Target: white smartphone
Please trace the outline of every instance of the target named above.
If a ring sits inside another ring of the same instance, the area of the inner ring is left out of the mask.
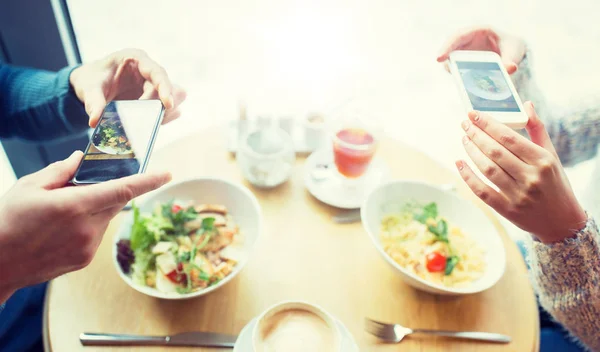
[[[120,100],[108,102],[104,110],[98,124],[92,135],[84,156],[74,177],[72,183],[76,185],[94,184],[145,172],[164,113],[164,108],[160,100]]]
[[[525,127],[528,121],[528,117],[524,110],[521,100],[498,54],[488,51],[455,51],[450,54],[449,61],[450,70],[458,87],[463,103],[467,111],[476,110],[489,113],[497,120],[514,129],[520,129]]]

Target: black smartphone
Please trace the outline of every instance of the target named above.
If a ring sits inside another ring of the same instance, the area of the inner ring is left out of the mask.
[[[164,107],[160,100],[119,100],[109,102],[106,106],[86,148],[85,154],[72,181],[76,185],[94,184],[145,172],[164,113]]]

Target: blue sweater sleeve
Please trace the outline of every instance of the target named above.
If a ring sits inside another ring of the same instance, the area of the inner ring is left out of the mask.
[[[56,139],[83,132],[88,129],[88,117],[82,104],[74,93],[69,81],[69,76],[74,67],[65,68],[56,73],[47,71],[14,67],[0,63],[0,138],[6,138],[15,137],[31,141],[44,141]]]

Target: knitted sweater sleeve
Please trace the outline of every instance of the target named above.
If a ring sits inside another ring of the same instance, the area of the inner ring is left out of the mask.
[[[585,227],[574,236],[559,243],[546,244],[532,240],[529,253],[530,269],[530,274],[541,305],[547,311],[573,335],[592,351],[600,351],[600,296],[600,237],[598,228],[594,220],[590,218]]]

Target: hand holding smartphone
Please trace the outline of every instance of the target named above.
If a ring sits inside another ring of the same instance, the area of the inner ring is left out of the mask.
[[[490,51],[454,51],[449,55],[450,70],[458,87],[466,111],[477,110],[489,113],[498,121],[514,129],[521,129],[527,125],[528,119],[519,96],[498,54]]]
[[[92,135],[84,156],[72,181],[76,185],[93,184],[121,178],[145,172],[164,113],[164,107],[160,100],[121,100],[119,101],[112,101],[107,104]]]

